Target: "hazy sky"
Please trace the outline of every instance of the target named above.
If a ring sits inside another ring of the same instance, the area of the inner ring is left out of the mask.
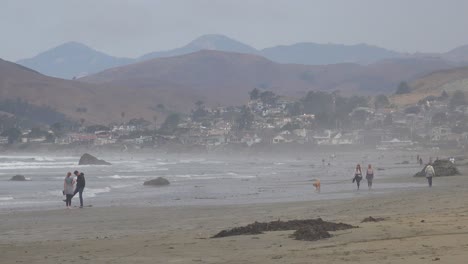
[[[111,55],[135,57],[151,51],[170,49],[184,45],[200,35],[214,33],[226,35],[257,48],[263,48],[280,44],[289,44],[298,42],[337,43],[347,44],[366,43],[404,52],[442,52],[468,43],[468,0],[224,0],[46,0],[0,0],[0,58],[14,61],[19,59],[33,56],[42,51],[72,40],[80,42]]]

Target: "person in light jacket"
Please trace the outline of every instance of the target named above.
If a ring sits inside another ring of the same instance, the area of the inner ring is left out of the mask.
[[[425,171],[425,175],[428,181],[429,187],[432,187],[432,178],[436,175],[435,172],[435,171],[431,163],[430,163],[426,166]]]
[[[66,204],[67,208],[71,208],[71,202],[75,189],[75,181],[73,177],[72,176],[71,172],[68,172],[64,180],[64,185],[63,194],[66,195]]]

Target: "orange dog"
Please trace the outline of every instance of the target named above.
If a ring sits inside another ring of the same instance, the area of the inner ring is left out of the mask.
[[[320,180],[319,179],[315,179],[317,180],[313,183],[314,188],[315,186],[316,192],[320,192],[321,186]]]

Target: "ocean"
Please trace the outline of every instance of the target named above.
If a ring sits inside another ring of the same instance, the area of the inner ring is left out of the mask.
[[[305,157],[264,157],[256,155],[241,157],[216,156],[198,157],[193,155],[131,154],[111,154],[98,157],[112,163],[112,166],[78,166],[79,156],[29,155],[0,155],[0,211],[57,209],[65,207],[62,192],[64,179],[67,172],[77,170],[85,172],[86,186],[84,193],[85,206],[184,206],[268,203],[330,199],[346,199],[366,195],[370,196],[404,189],[426,187],[425,182],[417,183],[400,180],[412,175],[420,169],[416,163],[396,165],[404,160],[412,160],[411,154],[401,152],[376,152],[371,154],[351,152],[335,154],[312,154]],[[361,191],[356,191],[356,186],[352,182],[354,167],[359,162],[365,168],[369,162],[374,165],[375,178],[373,191],[368,192],[365,179],[361,184]],[[165,177],[170,181],[171,185],[162,187],[143,186],[143,182],[157,177]],[[320,193],[316,193],[312,184],[315,179],[321,179],[322,188]],[[29,180],[24,182],[10,181],[11,177],[18,174],[23,175]],[[76,195],[72,203],[75,206],[79,205],[79,199]]]

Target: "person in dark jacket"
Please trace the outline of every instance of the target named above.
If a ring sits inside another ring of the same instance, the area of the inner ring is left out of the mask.
[[[357,186],[358,191],[360,187],[360,183],[362,179],[362,173],[360,164],[357,164],[355,171],[355,174],[353,179],[353,183],[356,182]]]
[[[84,173],[76,171],[74,171],[74,175],[77,176],[76,184],[76,188],[74,192],[73,196],[79,193],[80,204],[80,208],[83,208],[83,199],[82,195],[85,187],[85,180]]]

